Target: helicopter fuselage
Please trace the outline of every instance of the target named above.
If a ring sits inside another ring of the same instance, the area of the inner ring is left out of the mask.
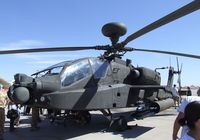
[[[19,74],[15,75],[15,82],[11,88],[10,87],[9,96],[13,101],[17,103],[22,104],[33,106],[37,106],[43,108],[48,108],[70,110],[95,110],[119,108],[130,107],[136,106],[138,101],[145,100],[153,102],[157,100],[161,100],[169,98],[171,95],[171,93],[166,91],[165,87],[160,85],[161,78],[159,73],[153,70],[147,68],[141,67],[136,68],[132,66],[129,60],[125,61],[118,58],[116,58],[110,61],[105,59],[97,58],[84,58],[74,61],[70,61],[61,63],[53,66],[41,71],[34,74],[30,77],[23,74]]]

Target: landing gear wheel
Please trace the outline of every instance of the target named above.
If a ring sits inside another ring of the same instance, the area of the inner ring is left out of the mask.
[[[86,122],[88,125],[91,121],[91,114],[87,111],[84,112],[84,117],[86,121]]]
[[[85,125],[90,123],[91,119],[91,114],[87,111],[80,111],[82,112],[78,112],[77,117],[77,123],[82,124],[80,125]]]

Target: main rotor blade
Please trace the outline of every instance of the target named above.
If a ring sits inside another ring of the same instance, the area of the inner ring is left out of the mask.
[[[45,48],[40,48],[26,49],[10,50],[0,50],[0,54],[13,54],[22,53],[26,53],[41,52],[46,52],[61,51],[74,51],[83,50],[96,49],[96,47],[94,46],[90,47],[61,47]]]
[[[171,13],[156,21],[150,24],[136,32],[127,37],[123,43],[126,45],[126,44],[135,39],[155,29],[168,23],[173,21],[177,19],[193,12],[199,9],[200,9],[200,1],[198,0],[196,0],[192,2],[177,10]]]
[[[199,55],[195,55],[183,53],[174,52],[168,51],[154,50],[143,49],[139,49],[133,48],[133,51],[137,51],[150,52],[156,53],[169,54],[173,55],[186,57],[200,59],[200,56]]]

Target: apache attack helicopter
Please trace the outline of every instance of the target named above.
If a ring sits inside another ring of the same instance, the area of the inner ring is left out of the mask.
[[[143,67],[136,67],[132,65],[130,59],[122,60],[122,56],[127,52],[138,51],[150,52],[168,54],[193,58],[200,59],[200,56],[190,54],[157,50],[137,49],[126,46],[129,42],[159,27],[200,9],[200,1],[196,0],[181,8],[156,21],[129,36],[123,42],[118,42],[119,38],[125,34],[127,30],[124,24],[115,22],[106,24],[102,27],[102,34],[110,38],[112,45],[85,46],[81,47],[65,47],[43,48],[12,50],[4,50],[0,51],[0,54],[9,54],[24,53],[41,52],[64,51],[68,51],[87,50],[92,49],[105,51],[102,56],[95,58],[85,58],[69,61],[67,61],[57,64],[35,73],[31,76],[19,73],[14,76],[14,83],[10,88],[8,92],[9,99],[18,104],[34,106],[41,108],[46,108],[66,111],[66,118],[81,120],[87,123],[91,121],[91,115],[89,111],[97,110],[101,111],[104,115],[109,117],[114,121],[113,113],[109,110],[114,109],[137,107],[136,114],[143,114],[144,112],[153,113],[157,113],[172,106],[174,103],[172,99],[171,89],[173,82],[173,75],[181,72],[179,70],[175,71],[173,67],[169,67],[169,74],[167,86],[161,86],[161,77],[158,71]],[[118,122],[126,122],[126,120],[122,117],[116,121]],[[132,115],[133,112],[129,114]]]

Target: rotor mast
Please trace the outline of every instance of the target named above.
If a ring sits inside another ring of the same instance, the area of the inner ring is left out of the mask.
[[[126,26],[125,25],[125,24],[117,22],[113,22],[105,24],[102,28],[102,34],[105,36],[110,38],[112,45],[113,46],[109,46],[103,56],[106,58],[111,58],[111,59],[115,57],[121,58],[120,57],[126,52],[126,48],[122,47],[123,46],[119,43],[118,42],[120,37],[126,34],[127,30]]]

